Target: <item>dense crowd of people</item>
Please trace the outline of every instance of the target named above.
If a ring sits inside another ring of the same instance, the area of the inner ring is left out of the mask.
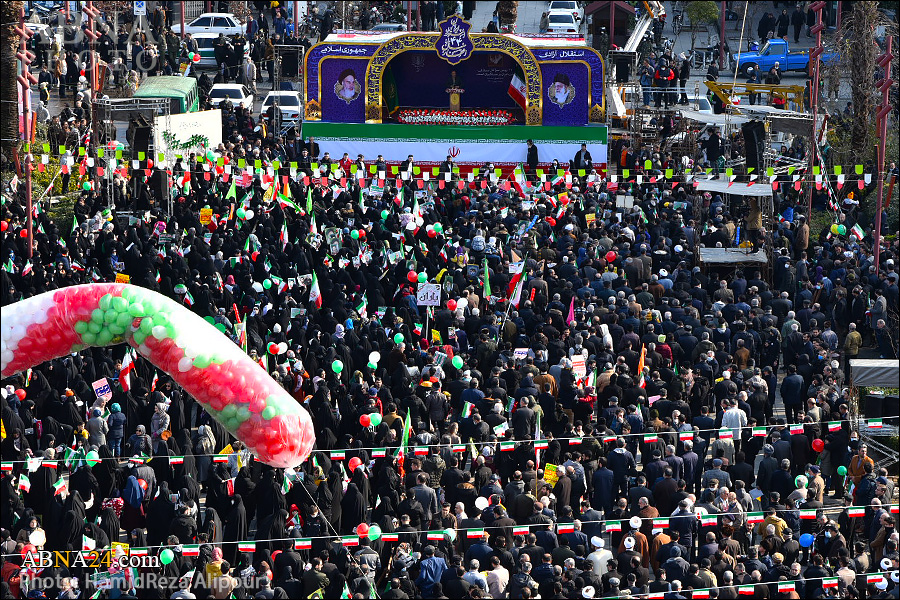
[[[102,597],[234,598],[708,598],[897,598],[900,584],[895,480],[868,455],[848,385],[849,360],[861,354],[897,358],[898,241],[885,241],[875,267],[871,226],[862,214],[844,211],[842,223],[863,228],[862,238],[811,230],[800,193],[787,184],[773,194],[780,220],[767,232],[758,208],[695,189],[682,175],[691,165],[661,148],[623,152],[624,168],[651,160],[650,178],[617,181],[572,173],[558,182],[510,181],[483,171],[474,181],[439,186],[395,177],[380,157],[331,157],[297,135],[281,138],[241,107],[225,104],[222,146],[176,161],[170,174],[148,161],[78,194],[72,222],[55,220],[46,204],[34,212],[34,245],[28,249],[24,185],[4,187],[0,300],[5,305],[65,286],[115,280],[117,275],[176,300],[217,325],[308,409],[315,423],[316,447],[310,459],[290,471],[261,463],[167,375],[139,356],[122,387],[124,347],[83,349],[5,379],[0,390],[3,428],[0,596],[79,598],[95,593],[86,566],[33,566],[30,552],[113,548],[122,543],[160,559],[162,565],[100,569],[112,586]],[[772,266],[708,269],[696,260],[699,247],[733,248],[749,240],[772,254]],[[92,143],[83,157],[72,148],[91,140],[76,133],[65,142],[74,163],[109,166]],[[423,280],[441,285],[439,306],[420,305],[416,293]],[[112,397],[97,397],[91,383],[106,378]],[[90,121],[65,117],[53,136]],[[72,168],[64,186],[90,178]],[[245,177],[240,160],[263,167]],[[661,178],[666,168],[678,171],[674,184]]]

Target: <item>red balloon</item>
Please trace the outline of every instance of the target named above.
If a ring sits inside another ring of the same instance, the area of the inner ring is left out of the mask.
[[[0,231],[4,232],[7,231],[9,225],[7,221],[0,221]]]
[[[416,282],[418,278],[418,274],[414,271],[409,271],[407,277],[407,278],[410,283],[414,283]]]
[[[546,222],[548,222],[551,226],[555,226],[557,222],[556,223],[556,219],[551,216],[547,216],[549,217],[546,217]]]
[[[366,236],[366,230],[364,229],[360,229],[358,233],[360,238],[365,238]]]
[[[139,485],[145,492],[148,491],[148,486],[147,482],[143,479],[139,479],[137,480]]]
[[[223,162],[226,164],[230,164],[230,159],[228,156],[224,156],[223,158]]]
[[[453,299],[449,299],[447,302],[447,306],[448,310],[453,311],[457,310],[457,301]]]
[[[224,173],[224,167],[222,166],[216,166],[216,173],[220,175],[223,173]]]
[[[147,159],[147,166],[148,168],[152,168],[154,165],[152,159]]]
[[[360,536],[364,536],[368,535],[369,527],[366,523],[362,523],[358,525],[356,529],[356,533]]]
[[[606,253],[606,261],[609,262],[613,262],[617,259],[617,254],[613,251],[611,250]]]
[[[348,464],[350,472],[352,473],[356,468],[362,464],[362,461],[358,457],[354,457],[350,459]]]
[[[437,232],[433,229],[429,229],[427,232],[428,237],[433,238],[434,238],[437,236]]]
[[[367,427],[371,425],[371,420],[369,414],[362,414],[359,419],[360,423],[363,427]]]
[[[19,234],[21,238],[27,238],[28,236],[28,234],[27,229],[22,229]]]
[[[251,259],[255,262],[257,259],[259,255],[259,253],[258,251],[254,251],[251,255]]]
[[[813,449],[817,452],[821,452],[824,450],[825,444],[823,440],[821,439],[814,439],[812,443],[812,445]]]
[[[15,390],[15,393],[19,400],[24,400],[26,397],[26,391],[20,388]]]
[[[36,552],[36,547],[32,544],[28,543],[30,544],[25,544],[22,549],[21,554],[23,557],[28,555],[30,553]]]

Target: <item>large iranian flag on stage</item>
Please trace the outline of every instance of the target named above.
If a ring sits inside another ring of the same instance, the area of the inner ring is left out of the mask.
[[[322,153],[329,152],[332,158],[340,158],[346,151],[352,158],[362,152],[367,162],[373,161],[380,153],[388,163],[404,161],[410,153],[418,164],[439,164],[450,154],[459,165],[471,164],[481,166],[487,161],[497,165],[525,163],[527,156],[527,140],[532,139],[538,149],[539,163],[548,163],[557,158],[562,165],[569,163],[580,149],[582,143],[586,143],[596,169],[606,168],[608,131],[605,126],[568,127],[558,126],[431,126],[392,124],[350,124],[313,121],[302,123],[303,138],[314,138]]]

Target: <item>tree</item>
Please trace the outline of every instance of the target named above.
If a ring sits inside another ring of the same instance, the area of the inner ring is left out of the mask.
[[[717,3],[711,0],[701,0],[687,2],[686,13],[690,21],[691,29],[691,51],[695,46],[698,26],[712,24],[716,24],[719,18],[719,7]]]
[[[15,55],[19,48],[20,39],[15,30],[23,4],[21,0],[0,2],[0,79],[6,83],[0,87],[0,146],[4,161],[12,161],[18,145],[18,94],[19,86],[16,81],[17,71],[17,60]]]

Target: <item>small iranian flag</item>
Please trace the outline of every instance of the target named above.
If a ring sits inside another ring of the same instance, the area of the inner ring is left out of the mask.
[[[540,439],[542,440],[535,440],[534,447],[535,445],[535,449],[547,449],[549,445],[549,441],[545,439]]]
[[[183,556],[188,557],[194,557],[199,556],[200,552],[200,545],[182,545],[182,552]]]
[[[292,484],[290,480],[286,477],[284,477],[283,482],[281,486],[281,491],[283,495],[286,495],[289,491],[291,487]]]
[[[752,430],[752,436],[755,437],[765,437],[766,435],[766,428],[764,427],[753,427]]]
[[[12,471],[14,466],[12,462],[4,462],[0,463],[0,471],[5,472],[10,472]]]
[[[881,573],[875,573],[873,574],[867,574],[867,584],[873,585],[881,582],[884,578]]]
[[[509,441],[511,442],[501,442],[500,446],[500,450],[504,452],[511,451],[515,450],[516,445],[515,442]]]
[[[444,531],[429,531],[426,536],[428,540],[435,541],[442,541],[444,538]]]
[[[582,444],[584,438],[580,437],[569,438],[569,445],[577,445]]]
[[[699,589],[697,590],[692,590],[691,595],[692,599],[703,599],[710,598],[710,589]]]
[[[453,445],[452,448],[452,452],[455,453],[464,453],[467,449],[466,445],[462,444],[457,444],[459,445]]]
[[[807,520],[815,520],[817,512],[815,509],[804,509],[800,511],[800,519]]]
[[[849,517],[864,517],[865,513],[865,507],[858,507],[852,506],[847,508],[847,513]]]
[[[231,478],[226,480],[225,479],[226,488],[228,496],[234,496],[235,492],[235,478]]]
[[[655,433],[649,433],[644,435],[643,439],[644,443],[654,443],[658,441],[658,435]]]
[[[331,451],[330,454],[330,459],[333,460],[343,461],[344,460],[346,455],[344,450],[340,450],[338,451]]]
[[[778,582],[778,592],[790,592],[795,591],[795,582],[791,581],[784,582]]]
[[[738,590],[739,595],[754,595],[754,586],[740,586]]]
[[[607,443],[614,442],[616,441],[617,437],[616,435],[603,435],[601,439],[603,443]]]
[[[557,523],[557,534],[571,533],[574,532],[574,523]]]
[[[121,364],[121,367],[118,379],[120,386],[124,392],[128,392],[130,389],[130,375],[135,366],[133,358],[133,351],[129,348],[126,352]]]
[[[183,464],[184,462],[184,456],[170,456],[169,459],[169,463],[170,465],[174,465]]]
[[[19,477],[18,486],[18,490],[21,490],[27,493],[30,491],[31,486],[31,482],[27,475],[23,473]]]
[[[133,547],[129,549],[129,556],[149,556],[149,548],[143,547]]]
[[[719,518],[715,515],[700,515],[700,522],[701,526],[705,527],[716,526]]]
[[[662,592],[653,592],[648,594],[648,596],[647,596],[649,600],[662,600],[665,598],[665,594]]]
[[[834,577],[830,578],[824,578],[822,582],[823,588],[834,588],[838,587],[839,583],[839,579]]]
[[[376,448],[372,450],[372,454],[373,458],[382,458],[386,457],[387,452],[386,448]]]
[[[256,542],[252,541],[243,541],[238,543],[238,548],[239,552],[244,553],[251,553],[256,551]]]
[[[679,435],[679,439],[682,441],[689,441],[694,439],[694,435],[693,432],[680,432]]]
[[[789,428],[790,434],[795,434],[799,435],[804,433],[804,428],[802,424],[797,424],[795,425],[791,425]]]
[[[882,419],[871,419],[867,420],[867,427],[875,429],[879,429],[883,428],[883,423]]]
[[[383,533],[381,539],[386,542],[398,542],[399,540],[399,534],[395,533]]]
[[[865,233],[862,227],[857,223],[851,228],[850,233],[859,241],[863,241],[861,240],[865,237]]]
[[[605,525],[605,532],[620,532],[622,529],[622,525],[621,521],[607,521]]]
[[[841,422],[839,421],[833,421],[828,423],[828,431],[831,432],[835,432],[840,430],[841,428]]]
[[[464,404],[461,414],[461,418],[466,418],[471,416],[473,412],[474,407],[473,403],[467,401]]]
[[[66,489],[67,485],[63,477],[59,477],[59,478],[53,485],[54,492],[54,496],[59,494]]]
[[[669,527],[669,518],[657,518],[653,520],[653,528],[660,528],[664,529]]]
[[[58,467],[58,461],[52,460],[43,460],[41,464],[42,467],[49,468],[57,469]]]
[[[484,536],[485,530],[483,529],[468,529],[467,532],[467,539],[480,539]]]
[[[359,546],[359,536],[345,536],[341,538],[341,543],[343,547]]]
[[[428,455],[429,450],[427,446],[418,446],[414,448],[414,455],[419,456],[424,456]]]
[[[733,439],[734,435],[732,430],[728,428],[723,428],[719,430],[719,439]]]
[[[530,531],[530,526],[515,526],[512,531],[513,535],[527,535]]]
[[[228,455],[226,454],[216,454],[218,455],[214,455],[213,460],[214,463],[227,463],[228,461]]]
[[[895,514],[900,514],[900,505],[895,504],[890,506],[890,513]]]
[[[747,515],[747,521],[751,524],[755,524],[763,522],[764,516],[762,512],[748,512]]]
[[[321,308],[322,304],[322,300],[321,293],[317,277],[314,270],[312,277],[313,277],[311,286],[310,291],[309,301],[313,303],[317,309]]]
[[[303,539],[299,539],[295,540],[294,545],[294,549],[297,550],[311,549],[312,545],[312,538],[305,538]]]

